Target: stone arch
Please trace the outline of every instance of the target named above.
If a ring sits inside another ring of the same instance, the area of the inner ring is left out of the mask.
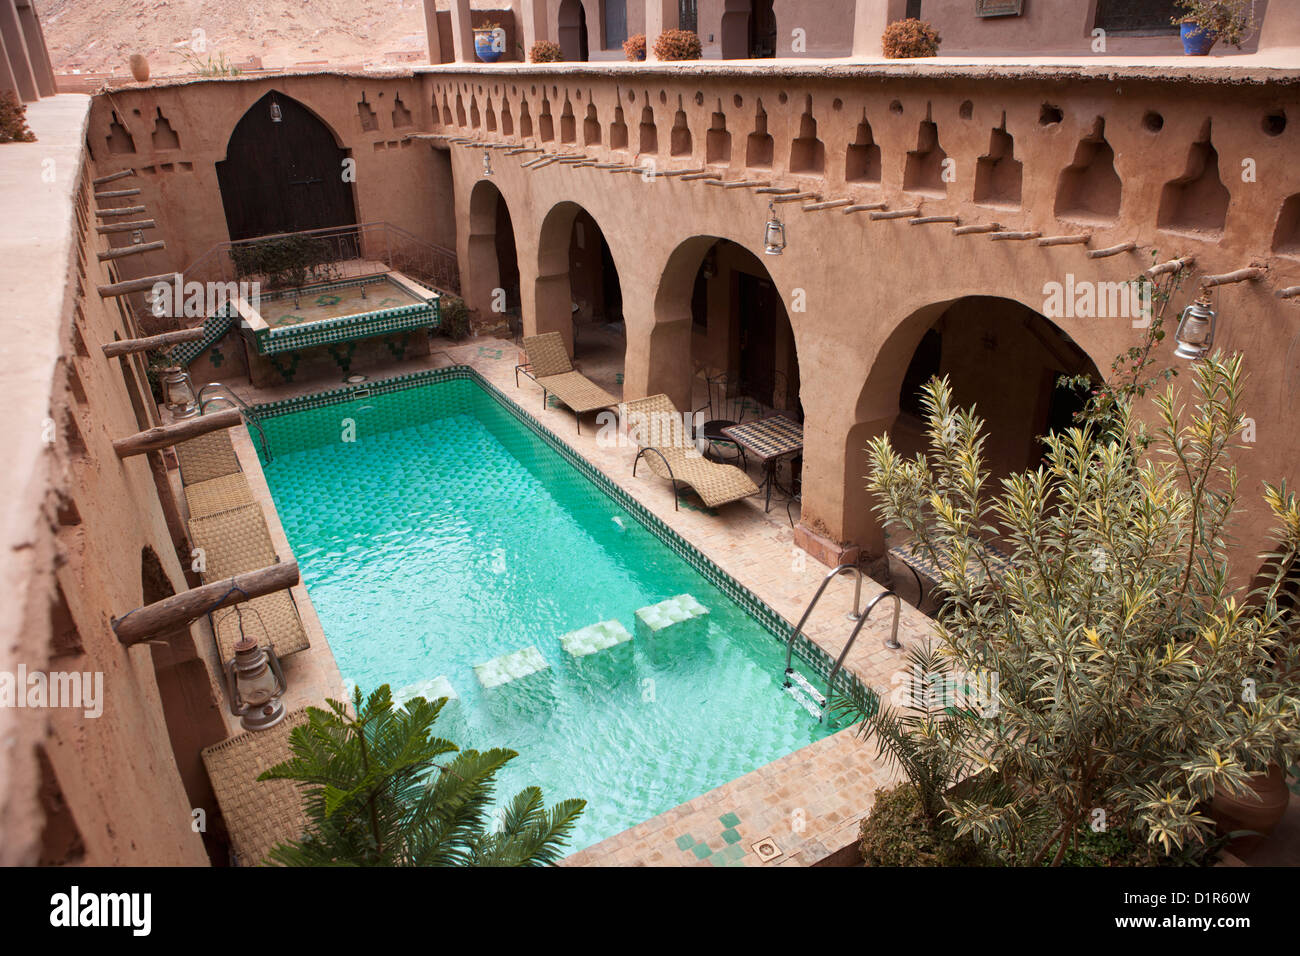
[[[508,204],[497,185],[483,178],[475,184],[470,194],[469,205],[467,253],[467,280],[464,284],[465,300],[469,307],[485,314],[494,311],[494,306],[504,305],[507,312],[519,309],[519,275],[516,238]],[[497,289],[504,290],[504,304],[499,293]]]
[[[582,248],[602,253],[607,249],[614,276],[621,283],[622,271],[605,239],[606,233],[592,214],[577,202],[565,200],[557,203],[546,213],[538,233],[537,262],[532,322],[527,324],[528,333],[558,332],[563,336],[570,355],[574,355],[574,285],[571,273],[572,248],[579,240],[575,233],[575,224],[580,218],[593,224],[598,236],[581,235]]]
[[[561,0],[557,17],[557,39],[562,51],[563,59],[567,61],[587,61],[589,57],[589,34],[585,5],[579,0]]]

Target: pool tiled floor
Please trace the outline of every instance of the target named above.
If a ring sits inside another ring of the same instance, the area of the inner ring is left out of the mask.
[[[874,749],[846,729],[566,858],[565,865],[810,865],[855,842],[858,824],[872,804],[875,789],[895,783],[898,775],[873,757]],[[516,389],[513,368],[523,358],[511,341],[484,337],[453,344],[436,338],[430,357],[366,371],[372,381],[417,370],[465,363],[476,370],[726,571],[789,621],[797,620],[828,569],[795,546],[783,502],[765,514],[760,500],[745,500],[712,512],[686,496],[681,510],[674,510],[670,486],[643,469],[631,477],[632,449],[599,444],[595,427],[577,434],[571,412],[562,407],[541,407],[539,386],[522,376]],[[342,695],[341,681],[312,612],[307,614],[313,647],[285,662],[295,707]],[[886,690],[905,665],[905,652],[885,649],[891,615],[883,613],[864,627],[845,664],[865,684]],[[852,626],[844,617],[853,602],[852,578],[844,577],[832,582],[805,631],[831,655],[839,654]],[[621,339],[605,329],[583,329],[575,366],[617,396],[622,390]],[[256,493],[266,508],[277,547],[285,542],[250,440],[241,428],[235,442]],[[237,383],[234,389],[251,404],[336,388],[340,383],[327,380],[259,390]],[[925,641],[931,630],[931,620],[904,602],[898,636],[905,648]],[[752,847],[766,839],[775,843],[781,854],[766,862]],[[868,579],[863,588],[863,605],[883,589]]]

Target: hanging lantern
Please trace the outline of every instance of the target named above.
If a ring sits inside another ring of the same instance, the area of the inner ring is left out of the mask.
[[[241,724],[246,730],[259,731],[275,726],[285,717],[285,711],[281,698],[287,686],[277,658],[258,646],[255,640],[243,634],[241,617],[241,637],[234,647],[234,656],[227,664],[227,685],[231,712],[241,718]]]
[[[483,175],[489,177],[494,175],[491,163],[491,156],[490,151],[485,150],[483,154]]]
[[[277,101],[273,99],[272,103],[270,105],[270,115],[273,123],[278,123],[282,122],[282,110]]]
[[[161,380],[164,402],[177,418],[188,418],[199,414],[199,408],[191,377],[187,371],[179,367],[170,367],[161,371]]]
[[[1194,361],[1205,357],[1214,342],[1217,319],[1217,315],[1210,307],[1208,302],[1203,297],[1187,307],[1182,316],[1175,335],[1177,346],[1174,354],[1181,358]]]
[[[769,217],[765,230],[765,253],[769,255],[781,255],[786,245],[784,225],[777,215],[774,203],[769,202]]]

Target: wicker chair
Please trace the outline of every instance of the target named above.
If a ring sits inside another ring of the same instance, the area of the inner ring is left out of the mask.
[[[528,361],[516,369],[516,383],[518,387],[518,371],[522,370],[543,388],[543,408],[549,395],[553,394],[574,412],[579,434],[581,414],[617,406],[620,400],[574,369],[560,334],[553,332],[523,338],[522,345]]]
[[[184,491],[190,517],[204,517],[224,511],[256,504],[246,477],[241,471],[186,485]]]
[[[185,486],[241,472],[241,468],[228,430],[224,429],[204,434],[174,445],[180,468],[182,481]]]
[[[675,511],[678,507],[678,482],[693,488],[707,507],[714,508],[757,494],[759,488],[742,469],[731,465],[715,463],[703,457],[687,434],[681,414],[666,395],[660,394],[620,405],[622,417],[629,427],[629,434],[639,447],[633,466],[633,476],[640,460],[644,457],[653,473],[673,483]]]

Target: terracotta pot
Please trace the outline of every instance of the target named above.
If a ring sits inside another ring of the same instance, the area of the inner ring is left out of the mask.
[[[1267,774],[1260,774],[1251,778],[1249,784],[1252,791],[1258,796],[1259,800],[1217,792],[1211,802],[1209,812],[1223,834],[1238,830],[1249,830],[1268,835],[1285,814],[1290,798],[1290,794],[1282,768],[1274,764]]]
[[[132,75],[137,82],[144,82],[148,80],[150,76],[150,70],[148,61],[146,57],[140,54],[132,54],[129,59],[129,65]]]

